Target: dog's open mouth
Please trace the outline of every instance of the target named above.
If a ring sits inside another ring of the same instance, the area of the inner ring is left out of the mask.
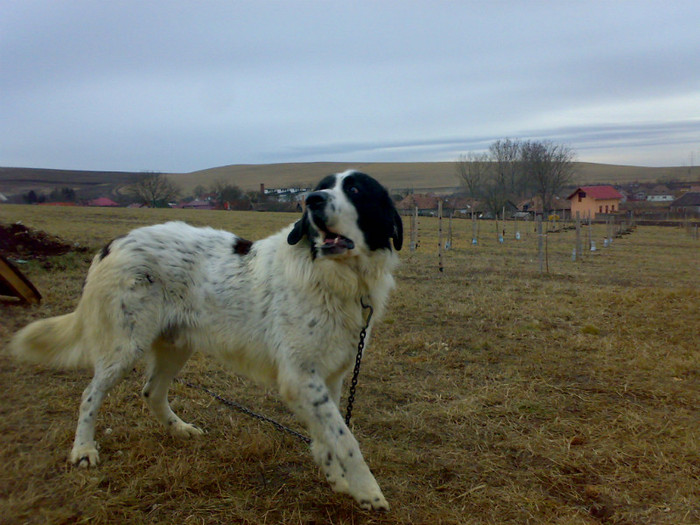
[[[354,248],[354,242],[350,239],[341,235],[331,232],[323,232],[324,237],[322,245],[320,247],[321,252],[325,255],[335,255],[344,253]]]

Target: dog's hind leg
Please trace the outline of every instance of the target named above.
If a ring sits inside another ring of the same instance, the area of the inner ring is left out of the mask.
[[[93,379],[83,393],[79,413],[79,418],[74,442],[70,456],[70,461],[80,467],[87,467],[96,466],[99,462],[99,456],[94,438],[96,416],[105,396],[131,369],[140,352],[117,346],[112,352],[106,355],[96,363]]]
[[[171,434],[178,437],[187,438],[203,434],[201,430],[196,427],[181,420],[172,410],[168,402],[167,393],[172,380],[181,369],[192,354],[192,349],[185,347],[169,345],[161,340],[156,342],[153,346],[147,373],[148,379],[143,389],[142,394],[148,405],[159,422],[169,429]]]

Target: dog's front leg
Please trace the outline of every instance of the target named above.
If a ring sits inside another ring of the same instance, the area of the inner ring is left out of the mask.
[[[339,492],[347,492],[355,498],[363,509],[388,510],[389,506],[376,481],[365,462],[359,448],[358,443],[343,420],[328,388],[324,381],[312,368],[307,372],[289,370],[279,375],[280,390],[283,398],[300,419],[306,423],[312,438],[312,452],[315,460],[319,465],[334,489]]]

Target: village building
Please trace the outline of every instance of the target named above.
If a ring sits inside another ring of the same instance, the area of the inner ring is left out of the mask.
[[[184,203],[177,206],[186,209],[212,210],[215,209],[215,205],[212,201],[208,200],[202,200],[196,199],[189,202]]]
[[[476,204],[474,200],[463,196],[452,195],[445,198],[443,205],[444,209],[451,210],[452,213],[456,215],[468,215]]]
[[[543,213],[542,196],[533,196],[533,197],[519,202],[518,207],[518,218],[523,218],[527,216],[535,216]],[[550,204],[550,209],[546,210],[549,215],[556,215],[561,218],[567,218],[571,213],[571,202],[554,194]]]
[[[571,216],[574,218],[593,218],[598,214],[607,214],[619,212],[619,206],[623,196],[613,187],[608,185],[601,186],[587,186],[579,187],[566,198],[571,202]]]
[[[418,214],[421,215],[432,216],[437,214],[438,202],[440,199],[438,196],[430,194],[410,194],[396,204],[396,207],[400,213],[409,214],[413,213],[416,208],[418,208]]]
[[[303,202],[306,196],[312,189],[305,187],[292,187],[270,188],[266,188],[262,182],[260,185],[260,193],[266,197],[274,199],[281,202]]]
[[[671,202],[675,199],[673,192],[667,187],[663,185],[658,185],[651,190],[646,196],[646,200],[650,202]]]
[[[120,206],[118,203],[106,197],[99,197],[101,198],[94,199],[87,202],[87,206],[106,207],[116,207]]]
[[[684,194],[680,197],[672,202],[670,206],[670,211],[673,213],[677,213],[685,215],[695,215],[700,216],[700,191],[698,192],[691,191]]]

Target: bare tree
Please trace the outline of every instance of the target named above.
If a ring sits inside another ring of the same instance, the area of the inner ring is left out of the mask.
[[[461,155],[456,166],[457,173],[473,204],[476,199],[480,200],[489,211],[496,215],[506,204],[510,196],[504,172],[499,170],[497,163],[489,153],[469,153],[465,155]]]
[[[165,175],[159,172],[145,172],[137,176],[136,180],[128,190],[134,196],[153,207],[166,206],[170,202],[177,199],[180,194],[180,188],[176,185]]]
[[[524,174],[537,195],[542,199],[543,213],[552,209],[553,197],[566,185],[571,182],[573,175],[573,165],[575,153],[571,148],[565,145],[556,144],[550,141],[529,141],[522,144],[521,149],[521,156]]]
[[[522,143],[519,141],[507,138],[498,140],[489,146],[489,155],[491,160],[494,164],[495,174],[497,184],[502,187],[504,193],[512,197],[520,196],[522,192],[523,180],[521,166],[520,148]]]
[[[461,155],[456,165],[456,171],[471,198],[482,200],[487,209],[496,215],[511,201],[534,193],[542,199],[544,211],[551,210],[554,195],[570,182],[573,176],[573,167],[574,151],[567,146],[556,144],[550,141],[523,141],[503,139],[492,143],[487,153]]]
[[[245,194],[240,187],[227,183],[224,179],[219,179],[214,181],[210,188],[211,193],[215,193],[219,207],[223,208],[226,202],[230,202],[244,198]]]
[[[460,156],[456,164],[456,172],[472,203],[482,197],[483,188],[486,181],[489,176],[490,162],[488,154],[484,153],[479,154],[471,152]]]

